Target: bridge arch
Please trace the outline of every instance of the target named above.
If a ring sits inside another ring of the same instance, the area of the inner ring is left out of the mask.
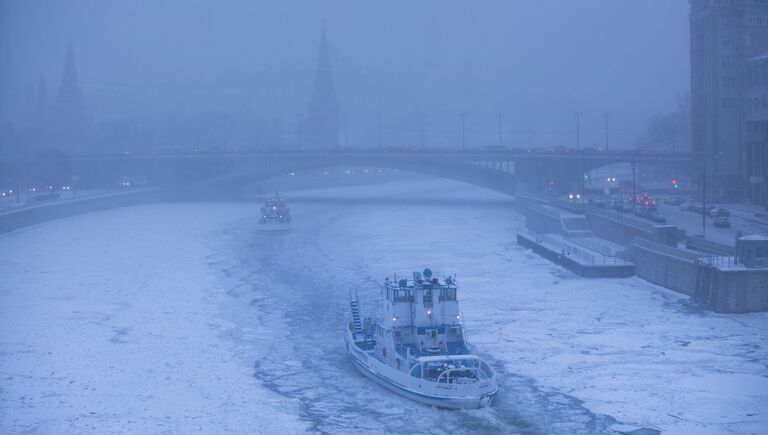
[[[335,156],[330,158],[317,158],[301,160],[280,159],[246,167],[240,167],[223,173],[200,177],[193,182],[182,186],[176,186],[176,191],[183,195],[190,196],[217,194],[221,197],[221,192],[227,192],[233,196],[238,196],[248,192],[237,191],[243,186],[251,186],[256,183],[294,172],[302,172],[332,168],[348,168],[359,167],[406,171],[429,176],[463,182],[506,194],[515,193],[516,181],[514,175],[500,168],[485,167],[462,161],[439,159],[432,159],[427,156],[420,158],[404,158],[397,156],[373,159],[349,158]]]

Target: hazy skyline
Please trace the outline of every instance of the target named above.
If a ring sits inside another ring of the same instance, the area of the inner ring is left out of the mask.
[[[358,129],[371,129],[375,112],[384,112],[389,129],[412,129],[416,114],[424,112],[431,131],[451,133],[462,110],[469,111],[474,142],[485,143],[493,136],[496,112],[503,112],[509,142],[537,141],[537,131],[565,146],[572,145],[573,111],[583,111],[583,139],[587,146],[604,144],[605,114],[611,112],[613,135],[627,148],[643,130],[650,116],[675,110],[675,94],[689,90],[688,1],[678,0],[620,1],[612,0],[558,1],[418,2],[399,1],[383,3],[330,1],[232,2],[181,1],[147,2],[88,1],[30,2],[4,0],[0,10],[0,58],[3,120],[14,119],[41,77],[45,78],[51,96],[58,91],[68,41],[75,47],[79,77],[88,96],[101,89],[116,89],[137,99],[129,109],[91,103],[93,116],[179,112],[248,103],[264,116],[285,116],[306,111],[322,23],[328,33],[337,92],[343,109]],[[216,98],[183,96],[189,90],[215,89]]]

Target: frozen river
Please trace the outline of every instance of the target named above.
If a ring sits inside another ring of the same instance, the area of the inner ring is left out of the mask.
[[[255,230],[259,204],[175,204],[142,206],[90,214],[40,225],[0,237],[0,433],[98,433],[281,432],[560,433],[618,433],[647,428],[669,433],[765,433],[768,422],[768,315],[720,315],[698,311],[682,296],[637,279],[591,280],[579,278],[515,245],[513,236],[524,224],[500,196],[452,182],[426,182],[417,190],[406,184],[302,193],[317,198],[342,198],[353,201],[292,204],[295,228],[288,234],[260,234]],[[425,407],[394,395],[358,375],[344,354],[343,332],[348,290],[357,288],[366,308],[373,310],[382,280],[395,272],[405,274],[428,266],[441,275],[456,274],[469,341],[498,370],[502,390],[491,409],[449,412]]]

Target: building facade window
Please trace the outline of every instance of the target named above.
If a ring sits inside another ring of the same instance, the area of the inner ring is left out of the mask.
[[[726,76],[722,77],[722,86],[728,88],[732,88],[736,87],[736,78],[732,76]]]
[[[735,68],[736,64],[736,61],[734,57],[730,56],[725,56],[721,59],[721,63],[722,67],[727,68]]]
[[[735,27],[738,25],[738,21],[737,17],[730,16],[726,16],[721,18],[721,22],[723,26],[728,28]]]
[[[768,86],[768,64],[762,62],[759,66],[759,73],[757,83],[756,81],[755,86]]]
[[[747,23],[748,25],[757,26],[768,26],[768,16],[764,16],[762,15],[758,16],[754,15],[751,15],[747,17]]]
[[[754,48],[768,48],[768,35],[756,34],[752,34],[748,36],[749,40],[749,45]]]
[[[735,0],[710,0],[709,4],[713,7],[723,7],[734,6],[735,4]]]

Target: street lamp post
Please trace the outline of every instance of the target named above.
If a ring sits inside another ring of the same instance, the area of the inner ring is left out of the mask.
[[[706,160],[705,153],[702,153],[702,238],[706,240],[706,186],[707,182],[706,175]]]
[[[348,114],[345,114],[343,118],[344,126],[344,150],[347,151],[348,149]]]
[[[20,204],[21,182],[21,162],[19,162],[16,167],[17,173],[16,197],[16,204]]]
[[[503,142],[502,131],[502,123],[503,115],[500,111],[498,114],[497,112],[498,131],[499,147],[502,147]]]
[[[424,145],[424,114],[422,113],[420,114],[419,115],[419,149],[423,151]]]
[[[461,113],[460,111],[461,127],[461,147],[462,151],[466,151],[466,121],[467,113],[466,111],[462,111]]]
[[[582,114],[579,110],[575,113],[576,121],[576,151],[579,156],[580,165],[579,174],[579,194],[582,195],[584,194],[584,160],[583,155],[580,148],[580,121]]]
[[[702,238],[706,240],[706,218],[708,211],[706,202],[707,198],[706,191],[707,193],[707,163],[705,153],[702,153]],[[724,152],[719,152],[712,155],[713,171],[716,164],[716,162],[723,153]]]
[[[301,151],[301,125],[302,117],[301,113],[297,113],[295,114],[296,124],[296,144],[297,150]]]
[[[637,202],[636,197],[636,165],[637,151],[635,150],[633,154],[632,165],[632,208],[633,216],[635,216],[635,206]]]

